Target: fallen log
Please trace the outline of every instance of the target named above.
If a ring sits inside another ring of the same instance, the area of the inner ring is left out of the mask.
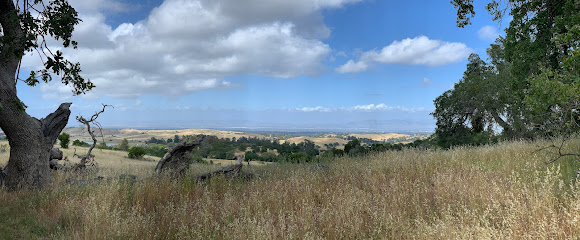
[[[235,157],[237,160],[236,164],[230,165],[216,171],[211,172],[200,175],[194,178],[196,183],[200,183],[208,180],[214,177],[222,176],[227,179],[239,179],[250,180],[256,176],[252,173],[242,172],[243,163],[244,155],[239,155]]]

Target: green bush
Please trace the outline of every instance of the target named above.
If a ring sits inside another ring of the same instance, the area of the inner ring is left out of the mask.
[[[106,146],[108,145],[104,142],[99,143],[97,146],[96,145],[97,149],[104,149],[111,150],[114,148],[111,146]]]
[[[124,151],[128,151],[129,147],[129,144],[127,139],[125,137],[118,146],[119,149]]]
[[[75,146],[88,147],[91,146],[87,143],[83,141],[81,141],[78,139],[77,139],[73,141],[72,145]]]
[[[62,133],[58,136],[58,140],[60,141],[60,145],[62,149],[63,148],[67,149],[69,145],[70,139],[70,135],[67,133]]]
[[[128,153],[128,157],[132,159],[140,159],[144,156],[146,152],[144,148],[139,146],[135,146],[130,148]]]

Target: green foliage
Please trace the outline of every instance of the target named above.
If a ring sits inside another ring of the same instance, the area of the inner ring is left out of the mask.
[[[26,52],[38,52],[45,59],[44,64],[44,69],[32,71],[29,77],[23,81],[30,86],[36,86],[40,81],[47,82],[52,80],[51,74],[59,75],[62,84],[72,86],[75,96],[90,90],[95,86],[90,80],[85,80],[80,74],[81,71],[80,64],[71,62],[63,57],[63,53],[59,50],[53,52],[48,49],[43,44],[45,38],[52,38],[62,42],[62,46],[66,48],[71,46],[76,49],[78,42],[71,40],[73,29],[81,20],[78,18],[78,14],[74,8],[65,0],[53,0],[48,4],[38,1],[26,1],[21,5],[19,13],[13,12],[9,12],[6,14],[13,14],[15,25],[21,26],[21,28],[24,32],[24,37],[17,40],[12,40],[13,34],[5,34],[3,43],[8,43],[5,47],[6,52],[10,51],[14,53],[15,57],[19,58]],[[31,14],[31,10],[35,12]]]
[[[546,68],[542,68],[541,73],[530,77],[530,91],[525,100],[526,106],[531,110],[531,114],[534,118],[535,128],[540,131],[551,135],[570,134],[579,130],[580,116],[577,110],[580,108],[580,81],[570,81],[570,76],[564,73]]]
[[[128,153],[128,157],[132,159],[140,159],[146,154],[146,150],[143,147],[139,146],[135,146],[130,148]]]
[[[154,137],[151,137],[151,139],[144,142],[147,144],[164,144],[166,143],[165,140],[161,139],[158,139]]]
[[[286,157],[286,162],[293,163],[304,163],[311,162],[313,158],[311,156],[301,153],[292,153]]]
[[[81,141],[77,139],[73,141],[72,145],[75,146],[88,147],[91,146],[87,143],[83,141]]]
[[[25,112],[27,107],[29,107],[23,103],[20,99],[17,99],[13,101],[13,103],[17,109],[23,112]]]
[[[129,147],[129,144],[127,139],[125,137],[121,142],[118,147],[119,149],[124,151],[128,151]]]
[[[106,142],[102,142],[100,143],[96,146],[97,148],[98,149],[102,149],[111,150],[114,148],[106,145],[108,144],[104,143]]]
[[[70,141],[70,135],[68,133],[64,133],[64,132],[60,134],[57,139],[60,141],[60,146],[65,149],[68,149]]]
[[[167,147],[160,145],[148,145],[143,147],[145,150],[147,155],[149,155],[159,157],[163,157],[168,151]]]
[[[260,156],[256,153],[251,151],[247,151],[245,154],[245,159],[248,160],[259,160],[260,158]]]
[[[512,18],[504,39],[500,37],[487,51],[491,61],[485,62],[475,55],[470,56],[466,71],[460,82],[435,100],[436,111],[432,113],[438,122],[434,140],[440,146],[446,148],[454,145],[469,144],[475,145],[496,141],[500,138],[511,139],[525,138],[529,139],[538,136],[555,136],[563,133],[568,134],[578,131],[578,118],[577,113],[580,108],[580,31],[580,7],[575,0],[550,1],[534,0],[515,0],[501,1],[491,0],[486,8],[495,19],[500,21],[507,12]],[[469,18],[475,14],[472,0],[453,0],[452,4],[457,8],[458,26],[463,27],[469,23]],[[494,129],[501,128],[501,137]]]
[[[344,148],[344,153],[345,153],[349,155],[359,155],[367,153],[367,149],[361,145],[361,142],[357,139],[355,138],[347,143]]]
[[[457,26],[462,28],[466,26],[471,24],[470,18],[474,16],[475,14],[473,3],[473,0],[452,0],[451,2],[457,10]]]

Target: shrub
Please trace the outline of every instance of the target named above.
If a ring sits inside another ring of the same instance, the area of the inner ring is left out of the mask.
[[[98,150],[99,149],[104,149],[111,150],[114,148],[111,146],[112,147],[108,146],[107,145],[105,142],[102,142],[100,143],[96,146]]]
[[[60,140],[60,146],[63,148],[67,149],[69,145],[70,139],[70,135],[67,133],[61,133],[58,137],[59,142]]]
[[[121,142],[118,147],[119,149],[124,151],[128,151],[129,147],[129,144],[127,139],[125,137]]]
[[[72,145],[75,146],[88,147],[91,146],[87,143],[83,141],[81,141],[78,139],[77,139],[73,141]]]
[[[144,156],[146,152],[144,148],[139,146],[134,146],[129,149],[128,157],[132,159],[140,159]]]

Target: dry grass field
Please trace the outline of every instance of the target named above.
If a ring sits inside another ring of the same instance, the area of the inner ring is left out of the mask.
[[[315,144],[319,146],[324,146],[324,144],[332,144],[337,142],[342,146],[349,142],[348,141],[340,138],[334,137],[309,137],[302,136],[298,137],[295,137],[285,140],[285,142],[294,143],[298,144],[299,143],[303,142],[307,139],[311,141]]]
[[[99,136],[97,140],[101,142],[103,138],[106,143],[118,143],[125,138],[129,141],[131,145],[142,144],[153,137],[165,140],[171,138],[172,140],[176,134],[180,137],[190,135],[194,136],[199,134],[215,136],[219,138],[230,138],[237,137],[235,138],[245,137],[266,138],[266,136],[260,134],[239,132],[235,131],[225,131],[209,129],[192,129],[170,130],[148,130],[126,129],[102,129],[102,138],[99,130],[95,130]],[[71,141],[78,139],[82,141],[92,141],[90,136],[84,128],[72,127],[70,128],[66,128],[62,131],[71,135],[70,137]]]
[[[292,165],[276,164],[245,169],[260,174],[263,178],[250,181],[227,181],[218,178],[200,186],[187,180],[175,181],[155,177],[152,173],[155,162],[140,162],[112,156],[101,164],[99,173],[114,176],[121,173],[139,174],[144,180],[140,182],[115,181],[83,185],[71,185],[64,183],[64,173],[54,173],[52,187],[41,191],[0,192],[0,239],[30,239],[39,238],[62,239],[404,239],[578,239],[580,235],[580,190],[570,182],[577,159],[564,159],[554,164],[544,164],[551,156],[546,153],[531,153],[546,142],[510,142],[474,148],[459,148],[447,151],[433,150],[407,150],[374,154],[361,157],[344,157],[325,163],[327,167],[313,164]],[[194,165],[189,174],[193,175],[220,167],[215,165]],[[567,148],[580,151],[580,141],[569,142]],[[102,156],[96,151],[97,159],[108,158],[109,152],[103,151]]]
[[[386,141],[390,139],[399,138],[407,138],[411,137],[411,136],[407,134],[391,133],[388,133],[384,134],[349,134],[349,136],[353,136],[357,138],[366,138],[371,139],[377,141]]]

